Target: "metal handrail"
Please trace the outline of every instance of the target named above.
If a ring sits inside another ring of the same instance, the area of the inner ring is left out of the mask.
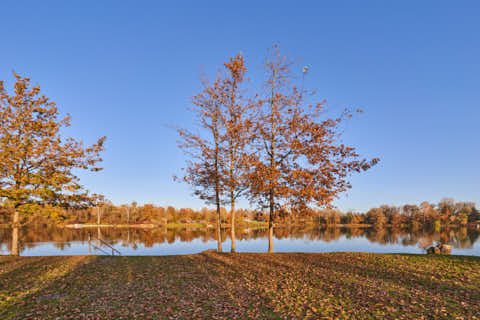
[[[108,255],[110,254],[99,247],[98,247],[93,244],[89,244],[96,250],[98,250],[106,254],[107,255]]]
[[[96,239],[99,243],[104,245],[110,248],[112,251],[111,255],[114,256],[116,252],[120,256],[121,254],[121,252],[120,251],[116,249],[108,243],[98,238],[94,238],[95,241]],[[106,254],[110,254],[108,253],[99,247],[95,246],[96,245],[91,244],[92,236],[93,235],[89,234],[89,245],[93,246],[94,248],[99,250]]]

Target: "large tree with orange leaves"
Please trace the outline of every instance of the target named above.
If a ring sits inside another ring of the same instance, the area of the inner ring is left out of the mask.
[[[41,93],[39,85],[31,85],[30,79],[14,73],[16,81],[12,95],[8,93],[0,80],[0,199],[6,203],[14,209],[14,225],[19,223],[19,212],[25,212],[47,206],[61,206],[65,207],[90,205],[99,198],[96,194],[91,194],[84,189],[74,171],[81,169],[96,171],[102,170],[97,165],[101,160],[100,153],[104,148],[105,137],[101,138],[89,148],[72,138],[64,138],[61,134],[61,128],[70,126],[70,116],[61,117],[58,109],[55,103]]]
[[[289,205],[300,211],[310,205],[327,206],[341,193],[351,187],[348,178],[350,173],[367,170],[378,162],[377,158],[370,160],[360,159],[354,148],[343,145],[340,139],[340,124],[347,118],[351,117],[351,113],[345,112],[335,118],[325,117],[325,101],[315,101],[316,92],[304,90],[303,80],[296,82],[289,59],[281,55],[278,46],[274,46],[268,53],[265,63],[266,80],[260,97],[256,104],[254,139],[253,147],[256,159],[252,164],[253,169],[250,176],[250,184],[251,198],[269,210],[269,252],[273,251],[273,228],[274,214],[283,205]],[[308,69],[304,68],[302,80]]]

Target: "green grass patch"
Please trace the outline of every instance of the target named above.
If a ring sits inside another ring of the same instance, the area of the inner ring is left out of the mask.
[[[165,225],[167,226],[166,227],[170,229],[179,228],[206,228],[207,226],[206,224],[200,223],[169,223]]]
[[[241,223],[242,225],[243,226],[249,228],[268,228],[268,222],[258,221],[245,221]]]

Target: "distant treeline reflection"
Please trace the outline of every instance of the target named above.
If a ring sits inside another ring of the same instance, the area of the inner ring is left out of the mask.
[[[192,229],[184,229],[178,228],[174,229],[162,228],[147,229],[127,228],[92,228],[76,229],[60,228],[52,226],[46,226],[42,228],[34,227],[21,228],[19,245],[20,253],[26,248],[34,248],[38,242],[52,242],[58,248],[62,250],[69,247],[71,242],[80,241],[88,241],[89,235],[117,245],[135,248],[140,245],[151,247],[156,244],[169,243],[174,243],[175,241],[188,242],[198,239],[203,242],[216,241],[215,229],[206,228]],[[447,229],[439,232],[433,229],[411,230],[392,228],[316,228],[293,227],[280,227],[274,228],[274,236],[278,239],[303,239],[328,242],[336,240],[344,236],[348,238],[367,238],[371,243],[410,245],[426,248],[436,242],[449,243],[455,248],[470,249],[480,236],[480,230],[468,228]],[[266,229],[256,229],[240,228],[236,236],[236,240],[263,239],[268,237]],[[11,242],[12,230],[8,228],[0,228],[0,246],[7,250],[11,250]],[[229,230],[223,229],[222,239],[228,242],[230,235]]]

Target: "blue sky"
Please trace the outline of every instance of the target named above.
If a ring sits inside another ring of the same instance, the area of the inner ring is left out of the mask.
[[[383,204],[419,203],[424,200],[435,202],[446,196],[479,203],[480,111],[480,3],[473,1],[236,1],[7,1],[0,3],[0,79],[12,84],[12,69],[41,85],[43,92],[54,100],[62,111],[70,113],[73,119],[69,134],[90,143],[104,134],[108,137],[104,161],[105,170],[99,174],[81,174],[82,180],[90,190],[104,194],[115,203],[137,202],[182,207],[202,207],[203,203],[192,198],[189,187],[173,182],[172,176],[183,166],[183,156],[176,147],[176,135],[171,125],[190,126],[193,118],[186,110],[192,96],[200,91],[200,74],[202,70],[211,75],[231,56],[242,51],[253,77],[257,77],[267,48],[279,42],[284,52],[301,59],[302,64],[309,66],[308,86],[319,90],[332,110],[360,106],[367,112],[349,123],[344,138],[346,143],[357,146],[361,155],[381,157],[380,164],[366,173],[352,178],[353,188],[335,203],[342,209],[365,209]]]

